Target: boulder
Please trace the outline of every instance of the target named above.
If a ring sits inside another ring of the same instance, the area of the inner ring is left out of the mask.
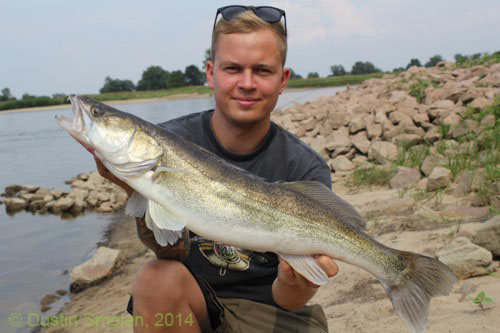
[[[439,129],[437,126],[433,126],[429,128],[424,136],[424,139],[426,142],[433,143],[439,140],[443,136],[439,133]]]
[[[355,165],[346,157],[343,155],[341,155],[331,160],[329,164],[331,169],[336,172],[351,171],[355,169]]]
[[[455,139],[463,135],[473,132],[477,133],[479,129],[479,123],[476,121],[468,119],[466,119],[456,127],[452,128],[451,133],[452,137]]]
[[[428,178],[427,191],[433,191],[442,188],[447,187],[451,182],[452,178],[452,174],[450,170],[446,168],[442,167],[435,167],[432,171]]]
[[[106,213],[113,212],[113,206],[111,201],[105,201],[107,202],[102,202],[99,207],[98,207],[96,211],[102,213]]]
[[[381,137],[383,132],[383,128],[381,124],[374,123],[372,122],[368,122],[366,127],[367,135],[368,139],[380,138]]]
[[[23,189],[21,185],[13,184],[7,186],[4,191],[5,195],[5,196],[10,197],[14,196]]]
[[[491,103],[489,100],[483,97],[481,97],[474,99],[472,102],[468,104],[468,106],[479,109],[482,109],[490,105]]]
[[[352,137],[351,136],[352,143],[356,149],[357,149],[362,153],[366,155],[367,154],[371,144],[369,140],[367,139],[366,134],[365,132],[360,132],[363,134],[358,133],[358,134]]]
[[[492,261],[492,256],[491,252],[474,244],[468,239],[465,237],[458,237],[440,250],[437,254],[438,259],[449,267],[460,279],[464,279],[476,276],[479,276],[488,274],[487,268]]]
[[[369,159],[378,161],[381,164],[392,161],[396,159],[398,152],[397,147],[394,143],[378,141],[373,143],[370,147],[368,154]]]
[[[432,172],[432,171],[435,167],[439,165],[439,157],[435,155],[430,155],[425,158],[421,167],[421,170],[424,175],[428,177]]]
[[[472,238],[472,242],[490,251],[496,257],[500,257],[500,215],[496,215],[496,216],[487,221],[483,223],[479,229],[477,229]]]
[[[6,204],[6,209],[9,213],[13,213],[24,209],[27,205],[27,204],[26,200],[19,198],[12,198],[8,197],[4,199],[5,206]]]
[[[416,183],[421,179],[421,175],[419,170],[414,168],[398,167],[396,174],[391,179],[389,183],[391,189],[395,189],[404,188],[412,185]]]
[[[353,134],[365,129],[366,127],[366,123],[364,119],[367,116],[363,115],[360,115],[351,120],[350,124],[349,125],[350,133]]]
[[[439,211],[439,212],[442,217],[450,221],[474,222],[478,222],[483,220],[489,216],[489,212],[488,207],[478,207],[456,206],[451,205],[446,207]]]
[[[70,286],[70,292],[78,292],[89,286],[94,284],[111,275],[118,262],[120,254],[119,250],[112,249],[105,247],[99,247],[91,259],[72,269],[70,276],[71,281]]]

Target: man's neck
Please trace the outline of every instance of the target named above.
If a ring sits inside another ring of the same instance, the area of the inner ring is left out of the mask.
[[[270,127],[270,121],[269,119],[265,125],[257,124],[244,127],[239,127],[232,124],[219,112],[215,111],[212,115],[211,122],[211,127],[214,134],[220,144],[228,151],[235,154],[245,155],[250,154],[256,151],[262,143],[268,132]]]

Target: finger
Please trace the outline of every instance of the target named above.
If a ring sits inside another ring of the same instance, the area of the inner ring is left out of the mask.
[[[317,262],[323,270],[324,270],[328,277],[332,277],[336,275],[337,274],[339,270],[337,265],[334,260],[330,257],[325,255],[316,255],[314,257]]]

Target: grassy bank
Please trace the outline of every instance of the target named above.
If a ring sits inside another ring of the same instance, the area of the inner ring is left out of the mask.
[[[194,95],[211,94],[212,90],[208,87],[204,86],[190,86],[161,90],[125,92],[120,92],[100,94],[88,95],[100,101],[112,101],[138,99],[150,99],[171,97],[177,95]],[[376,74],[348,75],[336,77],[303,79],[295,80],[291,80],[288,85],[289,88],[310,88],[359,84],[365,80],[377,77],[382,77],[383,73],[374,73]],[[67,97],[59,97],[39,96],[19,100],[15,99],[3,102],[0,102],[0,110],[7,110],[25,108],[50,106],[54,105],[69,104]]]
[[[372,74],[368,74],[350,75],[340,76],[321,78],[313,78],[294,80],[289,81],[287,88],[307,88],[318,87],[341,86],[359,84],[368,79],[375,78],[381,78],[385,73],[374,73]]]

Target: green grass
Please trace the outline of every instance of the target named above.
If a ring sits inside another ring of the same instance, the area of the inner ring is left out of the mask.
[[[97,100],[102,101],[130,100],[131,99],[149,99],[169,97],[177,95],[190,94],[196,94],[200,95],[205,94],[211,94],[212,90],[206,86],[188,86],[186,87],[175,88],[160,90],[145,91],[123,92],[119,92],[109,93],[90,95],[89,96]]]
[[[419,103],[423,103],[425,101],[426,95],[426,91],[425,93],[426,88],[428,88],[431,83],[429,81],[422,79],[419,78],[409,86],[409,95],[410,95],[416,98]]]
[[[307,88],[318,87],[341,86],[348,85],[359,84],[368,79],[375,78],[379,78],[383,77],[384,73],[375,73],[371,74],[349,75],[341,76],[337,76],[324,78],[320,78],[298,79],[289,81],[287,87],[290,88]]]
[[[374,166],[375,167],[363,168],[357,168],[353,173],[348,181],[348,185],[352,187],[367,186],[383,186],[388,184],[391,178],[395,172],[395,168],[386,168]]]
[[[412,168],[418,168],[420,169],[425,159],[430,153],[430,146],[426,145],[420,145],[410,146],[404,143],[400,143],[398,149],[398,154],[394,162],[394,164],[398,166],[402,166]]]
[[[496,52],[492,54],[486,53],[482,53],[480,57],[474,58],[476,57],[467,57],[467,59],[463,61],[457,62],[455,64],[455,68],[466,68],[475,66],[480,65],[489,66],[493,64],[500,63],[500,52],[496,51],[498,52]]]

